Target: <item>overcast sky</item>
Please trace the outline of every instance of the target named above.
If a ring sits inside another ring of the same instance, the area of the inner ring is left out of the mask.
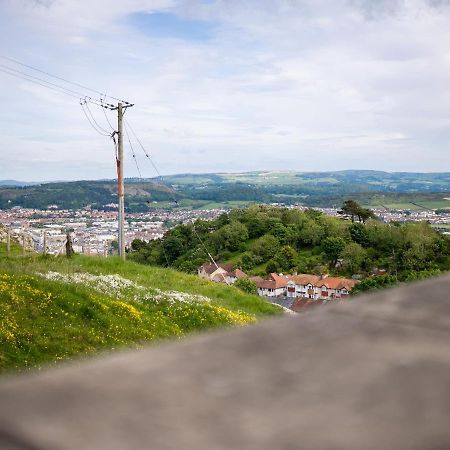
[[[450,0],[39,0],[0,0],[0,55],[11,57],[49,72],[135,103],[126,116],[162,173],[215,172],[258,170],[315,170],[371,169],[391,171],[450,171]],[[76,98],[65,96],[0,72],[0,179],[40,180],[113,178],[115,174],[114,149],[110,139],[97,134],[88,123]],[[156,176],[155,171],[135,146],[143,177]],[[125,176],[138,176],[128,144]],[[109,128],[101,108],[91,108],[98,122]],[[0,64],[24,70],[1,58]]]

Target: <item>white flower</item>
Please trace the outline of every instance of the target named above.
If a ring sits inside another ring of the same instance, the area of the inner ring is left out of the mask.
[[[158,303],[164,301],[173,304],[177,302],[188,303],[200,303],[209,302],[212,300],[205,296],[177,291],[163,291],[157,288],[153,289],[149,289],[121,276],[117,274],[111,275],[95,275],[88,273],[63,274],[58,272],[49,271],[45,273],[38,273],[36,274],[49,280],[75,284],[80,284],[95,290],[103,294],[116,298],[128,298],[140,302],[152,301]]]

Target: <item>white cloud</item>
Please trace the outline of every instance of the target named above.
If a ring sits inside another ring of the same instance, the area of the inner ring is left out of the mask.
[[[0,45],[1,52],[65,77],[135,102],[135,106],[127,114],[163,172],[211,171],[269,169],[327,170],[353,168],[442,171],[449,167],[450,107],[450,35],[448,2],[414,0],[373,2],[360,0],[208,1],[143,0],[123,1],[101,0],[30,2],[8,0],[0,5],[0,25],[6,29],[6,38]],[[15,152],[0,150],[0,178],[55,179],[114,176],[111,144],[89,128],[76,101],[0,73],[0,99],[10,107],[0,113],[0,132],[8,137],[8,144]],[[183,20],[205,20],[215,28],[212,38],[201,40],[162,37],[135,26],[131,19],[134,13],[160,11],[176,14]],[[36,173],[36,161],[44,157],[47,161],[39,166],[42,173]],[[101,111],[96,111],[97,119],[107,125]],[[154,176],[150,167],[145,167],[144,176]],[[135,175],[133,165],[128,163],[129,176]]]

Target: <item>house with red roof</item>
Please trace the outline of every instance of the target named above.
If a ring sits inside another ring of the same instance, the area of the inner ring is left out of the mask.
[[[289,278],[288,276],[280,275],[275,273],[271,273],[267,279],[263,279],[259,277],[251,277],[250,279],[255,282],[257,287],[257,291],[259,296],[270,297],[278,297],[286,295],[286,288]]]
[[[348,279],[340,277],[330,277],[326,275],[319,276],[308,274],[300,274],[290,278],[287,284],[287,296],[289,297],[327,300],[337,298],[346,298],[357,282],[356,280]]]
[[[219,282],[223,282],[228,284],[232,284],[238,279],[243,278],[247,278],[247,276],[242,270],[238,269],[233,269],[233,266],[230,264],[204,264],[198,268],[198,276],[202,278],[208,279],[212,281]]]

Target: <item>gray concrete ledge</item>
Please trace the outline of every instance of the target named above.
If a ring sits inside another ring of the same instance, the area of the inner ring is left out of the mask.
[[[301,315],[271,320],[256,326],[201,335],[179,342],[160,345],[140,351],[125,352],[36,374],[4,379],[0,384],[0,450],[73,450],[92,449],[219,450],[223,449],[270,450],[278,449],[443,450],[450,447],[450,276],[447,276],[319,308]]]

